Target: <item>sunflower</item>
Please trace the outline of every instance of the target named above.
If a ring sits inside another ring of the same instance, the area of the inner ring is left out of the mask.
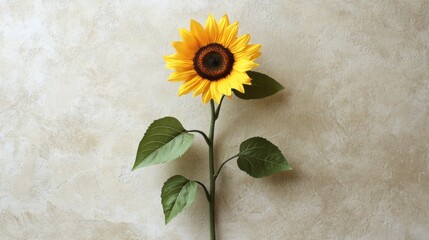
[[[183,29],[179,29],[182,41],[173,42],[172,45],[175,49],[176,53],[165,57],[166,67],[175,70],[169,77],[169,81],[184,82],[181,86],[178,92],[180,96],[193,91],[194,97],[202,93],[202,101],[206,103],[212,99],[219,103],[223,95],[231,96],[233,88],[244,94],[244,89],[243,84],[247,85],[251,85],[251,80],[246,72],[259,65],[253,61],[260,56],[261,44],[249,44],[250,35],[246,34],[237,38],[238,28],[238,22],[230,23],[227,15],[224,15],[218,23],[211,14],[206,21],[205,28],[199,23],[191,19],[190,27],[190,31]]]

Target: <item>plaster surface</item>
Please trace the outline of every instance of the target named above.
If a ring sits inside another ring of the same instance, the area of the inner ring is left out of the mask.
[[[232,163],[225,167],[218,184],[218,239],[352,239],[427,240],[429,235],[429,6],[428,0],[296,1],[207,1],[153,1],[59,1],[0,1],[0,239],[146,239],[199,240],[208,238],[208,205],[201,190],[191,207],[165,227],[160,199],[160,190],[164,181],[176,173],[207,183],[208,168],[205,143],[198,135],[190,151],[176,161],[131,172],[137,146],[149,124],[154,120],[168,115],[175,116],[188,128],[208,130],[210,107],[190,95],[177,97],[179,85],[166,81],[169,73],[161,56],[175,52],[169,42],[179,39],[178,27],[189,28],[190,17],[203,23],[210,12],[218,19],[226,12],[232,21],[240,21],[240,34],[251,33],[253,43],[261,43],[263,47],[257,70],[271,75],[286,87],[284,91],[264,100],[245,101],[235,98],[225,101],[217,127],[217,163],[235,154],[241,141],[253,136],[264,136],[277,145],[294,167],[294,171],[254,180]]]

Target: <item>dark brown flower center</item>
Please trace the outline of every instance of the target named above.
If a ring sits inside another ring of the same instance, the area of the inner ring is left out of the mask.
[[[234,61],[234,57],[232,53],[226,48],[220,44],[216,43],[212,43],[200,48],[195,55],[193,62],[194,68],[197,73],[202,77],[209,80],[214,81],[221,79],[229,75],[233,67]]]

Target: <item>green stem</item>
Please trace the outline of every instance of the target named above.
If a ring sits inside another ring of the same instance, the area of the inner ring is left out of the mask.
[[[210,101],[211,109],[211,119],[209,137],[210,142],[209,147],[209,163],[210,185],[210,199],[209,203],[210,207],[209,213],[210,217],[210,238],[211,240],[215,240],[216,238],[215,221],[215,184],[214,151],[214,135],[216,116],[218,113],[218,111],[215,111],[214,101],[212,100]]]

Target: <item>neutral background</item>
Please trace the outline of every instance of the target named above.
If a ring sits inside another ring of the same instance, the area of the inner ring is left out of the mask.
[[[261,65],[257,70],[271,75],[286,87],[284,91],[264,100],[245,101],[234,98],[225,102],[217,130],[218,162],[236,153],[239,145],[246,138],[258,135],[268,138],[279,147],[293,166],[295,171],[255,180],[239,170],[234,162],[226,166],[218,184],[218,239],[408,239],[429,239],[429,1],[364,1],[154,1],[32,1],[0,1],[0,239],[162,239],[199,240],[208,238],[208,205],[201,190],[191,207],[165,226],[160,201],[160,189],[167,178],[177,173],[207,183],[208,168],[205,142],[198,136],[190,150],[180,160],[131,172],[137,146],[149,124],[154,120],[168,115],[175,116],[189,129],[208,130],[209,106],[203,105],[200,97],[177,97],[178,84],[167,82],[168,71],[161,56],[175,52],[169,42],[179,39],[178,27],[188,28],[191,17],[203,23],[210,12],[218,19],[226,12],[232,21],[240,21],[240,34],[251,33],[253,43],[261,43],[263,55],[257,60]]]

